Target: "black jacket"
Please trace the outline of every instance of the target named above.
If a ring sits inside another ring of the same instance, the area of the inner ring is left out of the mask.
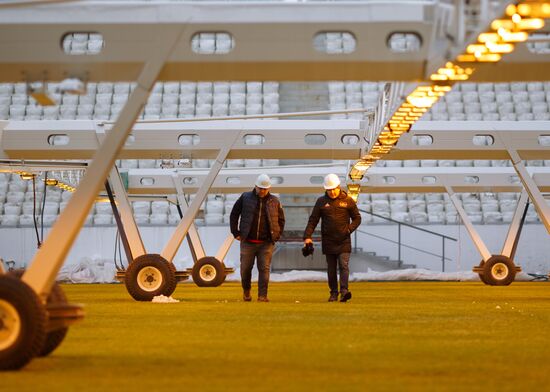
[[[242,241],[248,238],[250,232],[255,211],[259,208],[260,200],[253,189],[253,191],[243,193],[235,203],[230,215],[230,229],[234,237],[240,236]],[[282,207],[278,198],[270,194],[264,197],[266,206],[267,215],[271,237],[271,241],[275,242],[279,240],[284,229],[285,221],[284,213]]]
[[[323,254],[334,254],[347,253],[351,252],[351,233],[361,224],[361,217],[356,204],[351,197],[348,196],[346,192],[341,191],[340,195],[334,199],[329,198],[326,193],[318,199],[309,218],[307,226],[304,233],[304,239],[310,239],[321,217],[322,219],[321,229],[322,241],[322,250]]]

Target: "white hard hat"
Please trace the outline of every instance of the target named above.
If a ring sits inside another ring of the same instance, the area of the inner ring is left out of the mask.
[[[324,188],[324,189],[328,190],[336,188],[341,185],[340,184],[340,178],[335,174],[327,174],[329,175],[325,176],[323,184]]]
[[[271,188],[271,181],[268,175],[266,174],[260,174],[257,178],[255,184],[256,186],[260,188],[267,189]]]

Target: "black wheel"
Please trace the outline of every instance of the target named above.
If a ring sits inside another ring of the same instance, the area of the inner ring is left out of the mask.
[[[225,272],[225,265],[214,257],[203,257],[194,264],[192,270],[192,278],[196,285],[200,287],[216,287],[221,285],[225,280],[226,275]]]
[[[484,284],[489,285],[489,284],[485,278],[483,273],[478,273],[478,275],[480,279]]]
[[[516,273],[516,266],[510,258],[502,255],[492,255],[483,265],[483,272],[479,275],[483,274],[484,283],[494,286],[503,286],[510,285],[514,281]]]
[[[38,355],[43,347],[46,339],[46,329],[47,317],[46,310],[36,293],[24,282],[14,276],[2,275],[0,279],[0,370],[9,370],[20,369]]]
[[[37,356],[42,357],[49,355],[52,352],[61,344],[68,332],[68,327],[62,327],[62,328],[51,331],[47,333],[44,345]],[[61,287],[58,283],[54,283],[47,300],[47,305],[64,304],[68,302],[65,294]],[[20,279],[26,270],[20,269],[18,270],[10,271],[8,274]]]
[[[169,296],[175,291],[177,282],[176,279],[176,270],[174,265],[158,254],[146,254],[139,257],[129,264],[125,274],[125,284],[128,292],[136,301],[151,301],[155,296],[162,295]]]
[[[478,272],[478,275],[480,279],[483,283],[487,285],[489,284],[486,280],[483,272]],[[479,265],[478,268],[482,268],[483,267],[485,262],[482,260]]]

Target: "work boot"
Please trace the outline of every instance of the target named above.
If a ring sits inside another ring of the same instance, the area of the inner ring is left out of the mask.
[[[340,300],[340,302],[346,302],[352,298],[352,295],[350,291],[346,291],[346,292],[341,293]]]
[[[338,294],[331,294],[328,300],[328,302],[334,302],[338,301]]]
[[[267,296],[259,296],[257,300],[259,302],[269,302],[269,298],[268,300]]]
[[[243,301],[248,302],[249,302],[253,299],[252,298],[250,294],[250,290],[243,290]]]

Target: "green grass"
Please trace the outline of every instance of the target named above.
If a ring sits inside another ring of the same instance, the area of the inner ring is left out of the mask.
[[[550,351],[548,347],[550,318],[550,285],[543,283],[515,283],[508,287],[488,287],[478,283],[397,282],[393,283],[352,283],[353,299],[347,304],[327,303],[328,291],[324,283],[271,283],[270,290],[271,303],[242,303],[239,284],[229,283],[214,289],[202,289],[190,284],[179,285],[173,296],[182,302],[174,304],[134,303],[122,285],[68,285],[64,287],[71,302],[85,303],[87,315],[83,322],[72,327],[65,341],[50,357],[33,360],[23,371],[0,373],[0,391],[95,391],[206,391],[210,390],[275,391],[457,390],[549,390]]]

